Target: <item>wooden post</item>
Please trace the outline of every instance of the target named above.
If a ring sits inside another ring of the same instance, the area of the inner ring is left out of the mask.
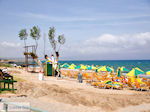
[[[32,62],[33,68],[33,72],[35,70],[34,67],[34,57],[32,57],[30,53],[32,53],[36,55],[36,52],[35,45],[31,45],[33,46],[25,46],[25,54],[26,52],[25,56],[25,60],[26,70],[29,71],[28,67],[30,67],[28,66],[32,64],[29,64],[29,59],[32,59],[33,64]]]

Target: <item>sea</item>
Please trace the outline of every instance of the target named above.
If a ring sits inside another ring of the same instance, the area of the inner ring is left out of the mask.
[[[95,65],[95,66],[97,65],[102,66],[106,65],[107,66],[111,66],[115,68],[113,69],[117,69],[119,67],[123,66],[131,70],[133,68],[138,67],[144,71],[146,71],[150,70],[150,60],[72,60],[66,61],[67,60],[63,61],[60,61],[61,64],[65,63],[72,64],[72,63],[76,65],[82,64],[87,65]]]
[[[123,66],[130,70],[135,67],[138,67],[144,71],[146,71],[150,70],[150,60],[63,60],[59,61],[60,64],[64,64],[65,63],[79,65],[81,64],[86,65],[92,65],[97,66],[95,65],[102,66],[106,66],[104,65],[109,66],[111,67],[112,66],[115,70],[119,67],[122,67]],[[19,65],[24,64],[23,59],[21,60],[19,60],[15,63]]]

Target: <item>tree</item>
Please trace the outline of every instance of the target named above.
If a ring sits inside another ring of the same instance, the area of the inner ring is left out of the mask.
[[[56,47],[55,34],[55,28],[54,27],[50,27],[49,34],[48,32],[49,40],[49,41],[54,51],[56,51]]]
[[[48,35],[49,37],[49,41],[56,55],[58,61],[59,53],[59,52],[61,45],[63,45],[65,43],[65,39],[64,35],[59,35],[56,41],[55,37],[56,39],[55,32],[55,28],[54,27],[50,27]]]
[[[60,50],[61,45],[63,45],[64,44],[66,40],[64,36],[65,35],[59,35],[58,37],[58,41],[60,45],[58,51]]]
[[[26,29],[21,29],[23,30],[20,30],[19,34],[20,40],[24,40],[24,44],[26,47],[26,42],[28,34],[27,33]]]
[[[35,44],[36,44],[35,50],[37,50],[38,45],[38,41],[41,35],[40,34],[40,28],[39,30],[38,26],[34,26],[31,30],[30,28],[30,36],[33,37],[31,38],[35,40]]]

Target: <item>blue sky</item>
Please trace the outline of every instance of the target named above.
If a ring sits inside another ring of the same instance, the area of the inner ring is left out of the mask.
[[[22,55],[23,49],[19,49],[23,44],[23,42],[19,40],[18,35],[19,30],[25,28],[29,30],[34,25],[39,26],[41,30],[41,34],[48,32],[49,27],[54,26],[56,29],[57,34],[64,34],[66,38],[66,43],[61,50],[61,59],[90,59],[88,60],[99,59],[101,60],[106,59],[150,59],[150,50],[148,50],[150,47],[148,44],[150,41],[150,0],[0,0],[0,57],[20,57],[24,55]],[[42,36],[39,42],[39,46],[38,55],[42,57],[43,47],[43,41]],[[47,39],[46,49],[47,55],[52,53],[51,47]],[[29,36],[28,44],[34,44]],[[122,44],[119,43],[122,42]]]

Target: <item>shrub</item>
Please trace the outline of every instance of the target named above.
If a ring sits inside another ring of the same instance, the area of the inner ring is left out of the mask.
[[[4,63],[0,63],[0,67],[14,67],[12,65]]]

